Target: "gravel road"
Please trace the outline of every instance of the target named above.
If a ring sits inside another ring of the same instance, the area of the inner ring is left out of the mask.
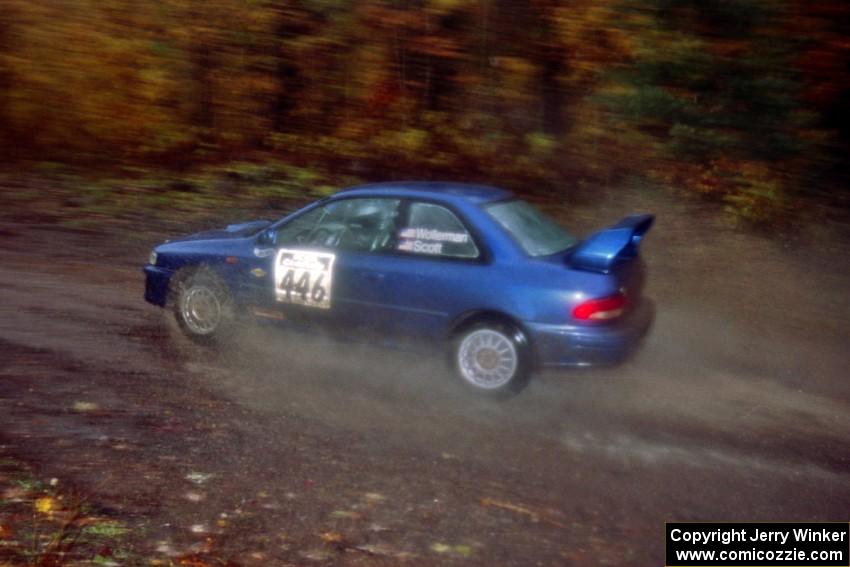
[[[611,206],[605,220],[615,220],[620,208],[648,205],[665,209],[645,247],[659,319],[644,349],[623,367],[543,375],[518,397],[502,404],[472,399],[451,382],[441,361],[304,337],[269,328],[250,328],[222,348],[204,349],[185,341],[167,314],[143,302],[141,266],[149,246],[168,235],[112,229],[106,233],[11,221],[0,224],[0,452],[28,462],[42,475],[89,495],[99,509],[133,527],[129,542],[140,556],[163,559],[191,556],[234,565],[662,565],[664,521],[848,520],[850,489],[849,268],[836,261],[849,245],[825,239],[791,245],[746,234],[700,213],[698,204],[622,202]],[[577,226],[590,227],[594,212],[573,211]]]

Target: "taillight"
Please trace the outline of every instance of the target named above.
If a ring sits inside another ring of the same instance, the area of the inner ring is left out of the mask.
[[[623,314],[624,308],[627,300],[623,294],[619,293],[614,295],[603,298],[588,300],[577,305],[573,310],[572,314],[575,319],[582,320],[602,321],[616,318]]]

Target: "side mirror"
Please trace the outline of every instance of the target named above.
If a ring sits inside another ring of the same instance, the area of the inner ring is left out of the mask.
[[[261,232],[257,240],[257,245],[264,246],[274,246],[276,243],[277,235],[277,231],[274,229],[267,229]]]

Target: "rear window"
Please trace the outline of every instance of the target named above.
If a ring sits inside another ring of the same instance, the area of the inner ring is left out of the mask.
[[[517,242],[529,256],[544,256],[568,249],[576,243],[577,239],[563,229],[553,221],[528,203],[520,200],[513,200],[487,205],[486,210]]]
[[[443,257],[464,258],[478,258],[479,252],[471,236],[461,221],[449,210],[441,206],[427,203],[415,202],[410,205],[409,214],[407,225],[400,230],[397,246],[398,250],[410,253]]]

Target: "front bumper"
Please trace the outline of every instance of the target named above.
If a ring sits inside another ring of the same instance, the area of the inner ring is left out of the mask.
[[[637,349],[649,331],[654,320],[655,310],[653,302],[648,299],[644,299],[623,319],[612,325],[557,325],[533,323],[526,323],[534,349],[537,365],[543,367],[591,366],[616,364],[624,360]]]
[[[144,298],[148,302],[161,307],[165,307],[168,297],[168,291],[173,271],[150,265],[146,265],[143,270],[145,275],[145,287]]]

